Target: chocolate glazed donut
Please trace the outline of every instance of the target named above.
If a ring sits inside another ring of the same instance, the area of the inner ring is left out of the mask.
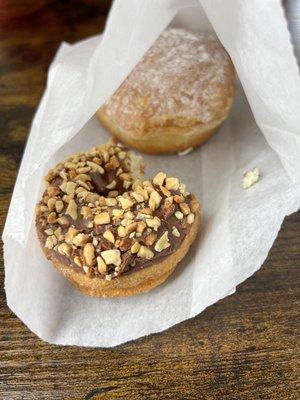
[[[150,290],[164,281],[171,273],[187,252],[197,233],[200,220],[199,203],[193,195],[187,192],[185,186],[175,177],[169,177],[161,171],[151,180],[142,181],[143,167],[142,159],[121,146],[112,142],[89,151],[71,156],[63,163],[58,164],[45,178],[47,187],[37,207],[36,218],[36,228],[43,251],[56,268],[77,288],[83,293],[91,296],[106,297],[127,296]]]

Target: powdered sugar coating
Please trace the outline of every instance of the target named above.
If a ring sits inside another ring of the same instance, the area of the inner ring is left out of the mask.
[[[180,29],[168,29],[161,35],[114,94],[104,105],[101,110],[103,112],[123,129],[138,134],[144,134],[147,129],[156,126],[174,125],[179,126],[188,126],[199,123],[208,123],[213,120],[220,118],[227,113],[228,105],[228,96],[232,97],[234,89],[234,75],[232,63],[227,53],[212,35],[196,34]]]

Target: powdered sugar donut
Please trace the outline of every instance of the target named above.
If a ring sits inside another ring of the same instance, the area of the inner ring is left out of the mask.
[[[235,92],[235,78],[234,69],[228,54],[216,39],[212,35],[196,34],[180,29],[167,29],[157,40],[118,89],[97,112],[98,117],[111,133],[126,144],[142,151],[152,153],[160,153],[177,152],[200,145],[211,136],[225,119],[229,113]]]

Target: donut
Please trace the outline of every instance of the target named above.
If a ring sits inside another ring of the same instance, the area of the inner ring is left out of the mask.
[[[136,66],[117,90],[96,113],[99,119],[112,135],[129,146],[143,152],[158,154],[181,152],[189,148],[198,146],[211,137],[228,115],[233,101],[235,90],[235,75],[233,66],[229,56],[216,38],[210,35],[193,33],[180,29],[168,29],[161,35]]]
[[[85,152],[73,155],[50,171],[45,178],[46,188],[36,208],[36,227],[38,237],[45,255],[60,272],[83,294],[98,297],[113,297],[128,296],[148,291],[165,281],[187,252],[197,233],[200,221],[200,205],[195,196],[187,192],[184,184],[175,177],[169,177],[161,171],[151,180],[143,180],[144,164],[141,158],[117,143],[110,142]]]

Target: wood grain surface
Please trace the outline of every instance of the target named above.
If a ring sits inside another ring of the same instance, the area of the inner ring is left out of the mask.
[[[299,399],[300,386],[299,371],[299,286],[300,242],[299,235],[300,217],[298,213],[287,217],[266,261],[260,271],[237,288],[237,293],[217,303],[195,318],[184,322],[164,332],[110,349],[92,349],[53,346],[39,340],[6,306],[4,285],[3,257],[1,258],[0,287],[0,399],[11,400],[52,399],[224,399]],[[15,180],[32,118],[45,87],[47,67],[62,40],[73,42],[97,33],[103,29],[109,5],[106,1],[15,1],[1,1],[0,26],[0,224],[3,228]]]

